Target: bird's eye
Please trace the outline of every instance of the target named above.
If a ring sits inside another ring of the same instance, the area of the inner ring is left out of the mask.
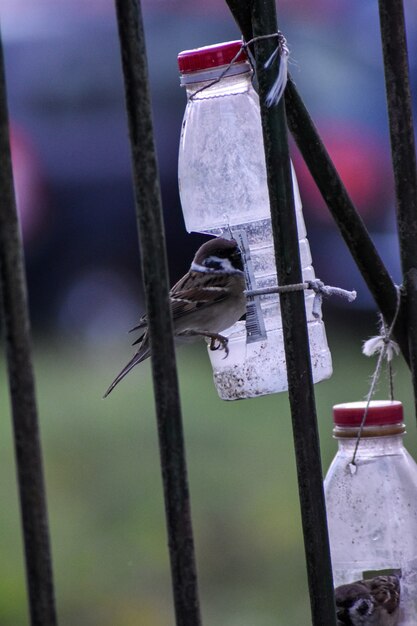
[[[204,260],[203,265],[208,268],[215,270],[221,270],[222,268],[222,262],[219,260],[212,257],[209,257]]]

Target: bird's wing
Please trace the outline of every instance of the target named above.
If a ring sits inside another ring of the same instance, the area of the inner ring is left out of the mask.
[[[175,320],[185,315],[220,302],[230,295],[230,282],[236,279],[233,275],[229,275],[222,273],[204,273],[191,270],[186,274],[172,287],[169,293],[171,301],[171,309],[174,321]],[[143,330],[141,336],[135,341],[133,345],[138,344],[146,331],[148,323],[148,319],[145,313],[140,319],[137,325],[128,332]]]
[[[146,329],[148,324],[147,318],[147,314],[144,314],[139,320],[138,324],[134,327],[128,330],[129,333],[140,329],[144,329],[144,333]]]
[[[377,605],[383,606],[389,614],[393,613],[398,607],[400,600],[400,585],[399,578],[394,575],[389,576],[379,576],[369,581],[365,581],[370,590],[371,595],[373,596]]]
[[[145,313],[140,319],[138,324],[136,326],[132,328],[128,331],[129,333],[135,331],[140,330],[142,331],[138,338],[132,343],[132,347],[140,343],[143,339],[147,331],[148,321],[147,316]]]
[[[141,344],[132,358],[116,377],[107,390],[102,398],[106,398],[111,392],[114,388],[135,366],[143,361],[150,356],[150,349],[148,337],[147,332],[140,338]]]
[[[174,320],[179,318],[196,310],[208,307],[225,299],[230,294],[229,287],[229,277],[224,274],[203,274],[203,280],[200,272],[190,271],[170,290],[171,304],[171,308]]]

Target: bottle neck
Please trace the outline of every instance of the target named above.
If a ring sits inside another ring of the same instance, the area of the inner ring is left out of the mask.
[[[404,449],[403,439],[404,429],[402,432],[390,433],[385,432],[381,434],[381,427],[378,427],[380,433],[369,436],[370,433],[362,434],[358,450],[358,456],[368,456],[366,457],[400,454]],[[334,435],[338,442],[339,453],[351,456],[356,448],[358,429],[353,429],[356,431],[355,435],[339,437],[338,435]]]
[[[361,433],[361,437],[365,438],[387,436],[404,434],[406,431],[404,422],[394,424],[364,426]],[[351,438],[356,438],[360,432],[360,426],[346,426],[334,425],[333,434],[336,439]]]
[[[181,75],[181,86],[185,86],[188,99],[202,99],[214,97],[222,95],[231,95],[246,92],[251,86],[252,70],[250,64],[246,62],[232,65],[233,66],[221,66],[207,70],[203,70]]]

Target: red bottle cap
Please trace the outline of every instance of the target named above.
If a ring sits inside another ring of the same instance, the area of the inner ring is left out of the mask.
[[[240,53],[234,62],[239,63],[247,61],[248,57],[245,50],[242,47],[242,41],[238,41],[226,42],[194,49],[182,51],[178,55],[178,63],[179,69],[182,74],[201,70],[205,70],[229,64],[240,51]]]
[[[371,401],[366,418],[366,426],[371,426],[397,424],[403,422],[403,407],[401,402],[384,400],[380,401]],[[360,426],[367,404],[365,401],[360,401],[335,405],[333,408],[333,418],[336,426],[347,427],[355,427]]]

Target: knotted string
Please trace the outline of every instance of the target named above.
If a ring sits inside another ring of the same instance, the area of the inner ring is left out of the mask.
[[[218,77],[207,83],[198,89],[189,96],[191,100],[199,93],[218,83],[230,70],[241,54],[244,49],[247,52],[250,63],[254,67],[253,59],[248,46],[258,41],[271,38],[278,38],[277,47],[265,63],[263,68],[268,69],[278,58],[280,59],[278,75],[266,97],[266,103],[268,107],[278,104],[284,92],[287,83],[288,73],[288,63],[289,51],[285,36],[279,31],[268,35],[263,35],[255,37],[246,42],[243,41],[239,50]]]
[[[284,92],[287,83],[288,75],[288,67],[289,51],[286,39],[282,33],[278,30],[278,43],[276,48],[264,65],[264,69],[268,69],[279,57],[279,69],[278,74],[266,98],[266,105],[270,107],[278,104]]]
[[[365,410],[362,418],[357,437],[354,452],[349,467],[352,474],[355,474],[357,470],[356,461],[356,457],[358,449],[367,417],[371,400],[374,394],[377,383],[379,379],[384,359],[386,358],[389,368],[391,368],[391,362],[394,356],[399,354],[400,349],[397,343],[391,339],[392,332],[397,320],[400,308],[401,300],[401,287],[396,286],[397,298],[396,308],[393,319],[388,327],[381,314],[382,322],[380,328],[381,334],[367,340],[363,345],[362,352],[367,356],[371,356],[378,353],[378,359],[367,396]],[[390,400],[394,400],[392,369],[389,370]]]
[[[394,400],[393,375],[392,359],[400,353],[399,345],[393,340],[389,338],[389,329],[382,315],[380,315],[380,335],[372,337],[364,342],[362,349],[363,354],[367,356],[372,356],[375,354],[379,353],[385,348],[386,352],[385,354],[389,386],[389,396],[391,401]]]
[[[285,293],[306,290],[312,290],[315,294],[312,310],[312,314],[315,318],[319,318],[320,316],[322,301],[323,296],[329,296],[336,295],[344,298],[351,302],[355,300],[357,295],[356,291],[348,291],[338,287],[333,287],[326,285],[319,279],[318,279],[290,285],[269,287],[244,291],[247,298],[251,297],[277,293]]]

